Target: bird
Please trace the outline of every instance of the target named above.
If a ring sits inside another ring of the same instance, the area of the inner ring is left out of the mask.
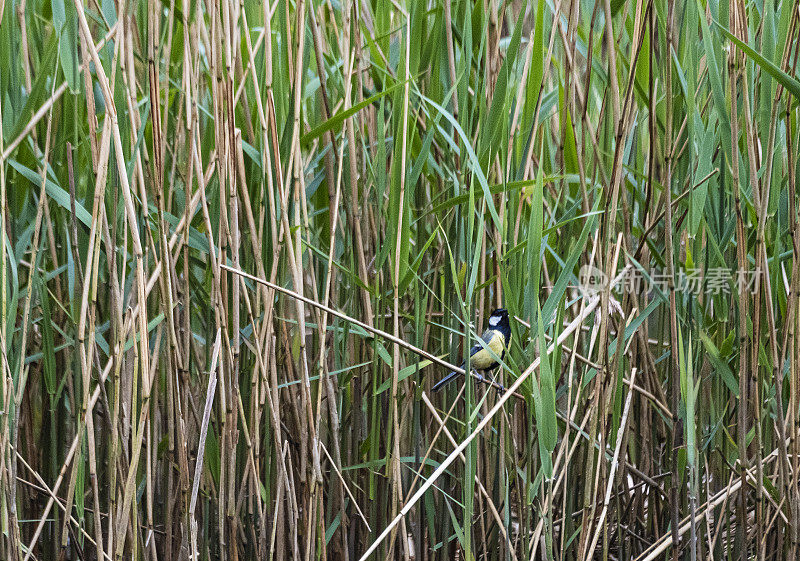
[[[496,357],[503,359],[511,341],[511,332],[508,311],[502,307],[493,311],[488,320],[489,326],[481,337],[483,343],[479,343],[473,346],[470,351],[470,365],[472,369],[485,372],[495,369],[499,364]],[[453,371],[433,385],[432,391],[439,391],[448,383],[457,377],[461,373]],[[462,363],[460,368],[464,369],[466,363]]]

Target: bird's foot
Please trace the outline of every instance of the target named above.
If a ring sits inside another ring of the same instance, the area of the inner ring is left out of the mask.
[[[493,387],[497,389],[499,395],[502,395],[507,389],[501,384],[492,379],[487,378],[483,375],[473,370],[472,375],[477,382],[483,383]]]

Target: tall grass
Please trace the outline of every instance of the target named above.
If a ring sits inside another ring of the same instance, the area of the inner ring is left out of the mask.
[[[321,0],[164,1],[0,0],[0,292],[2,360],[0,395],[0,558],[9,560],[370,559],[796,559],[800,553],[800,224],[798,220],[798,9],[794,2],[455,1]],[[512,313],[512,347],[488,384],[465,379],[433,395],[430,386],[465,359],[494,308],[503,306]],[[595,291],[580,287],[583,269],[606,281]]]

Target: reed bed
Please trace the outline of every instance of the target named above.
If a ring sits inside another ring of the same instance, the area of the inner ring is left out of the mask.
[[[521,560],[796,559],[800,556],[800,225],[798,218],[798,3],[789,1],[385,0],[164,0],[0,0],[0,344],[0,559],[10,560]],[[486,383],[463,378],[437,394],[430,387],[463,361],[498,306],[512,314],[512,342],[501,366]]]

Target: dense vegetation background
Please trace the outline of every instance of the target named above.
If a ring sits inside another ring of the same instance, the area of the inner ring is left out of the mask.
[[[798,4],[790,1],[456,0],[253,0],[229,1],[0,0],[0,196],[1,208],[0,559],[221,559],[439,559],[796,559],[800,551],[800,301],[798,197]],[[464,358],[494,307],[511,310],[513,343],[495,380],[513,392],[462,379],[440,394],[429,388]],[[580,291],[581,269],[618,282]]]

